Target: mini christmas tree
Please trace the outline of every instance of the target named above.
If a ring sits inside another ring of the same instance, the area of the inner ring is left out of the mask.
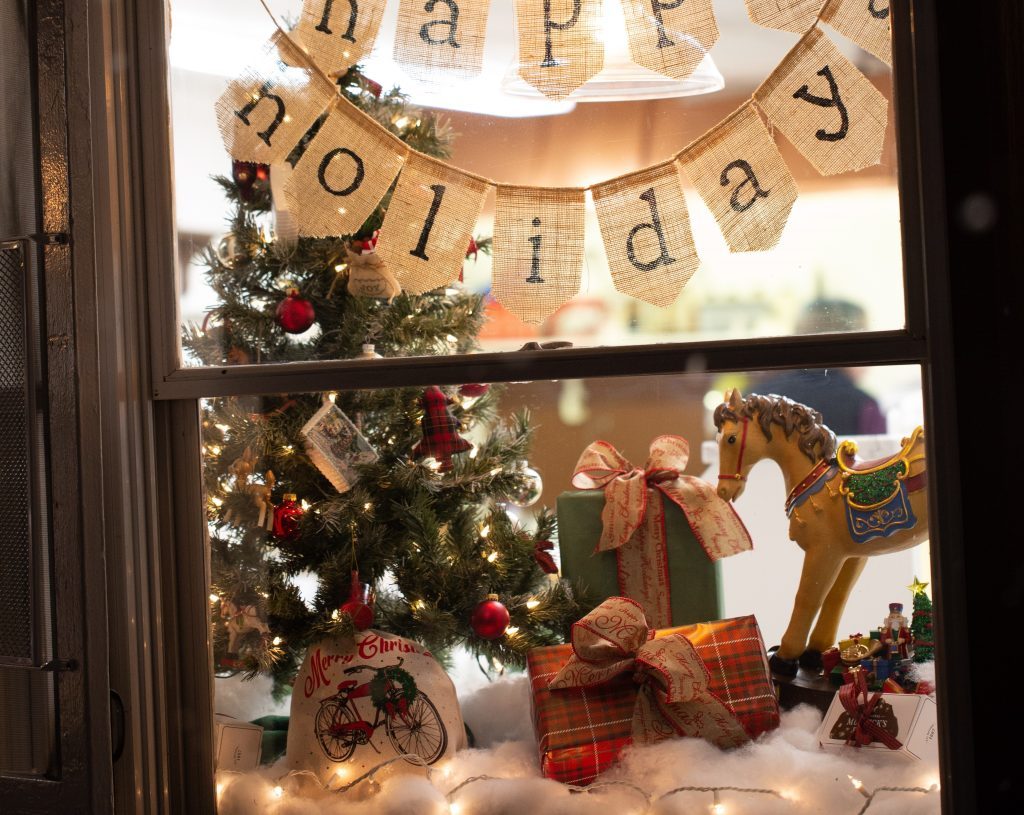
[[[359,582],[372,584],[376,594],[373,626],[423,642],[437,654],[463,644],[490,665],[522,665],[530,647],[562,641],[570,624],[586,611],[568,585],[547,575],[536,555],[556,531],[553,514],[541,511],[532,530],[513,523],[505,507],[528,489],[529,470],[524,470],[532,432],[527,414],[499,420],[500,387],[473,386],[430,392],[455,423],[449,431],[476,441],[453,448],[442,464],[423,444],[424,389],[411,388],[210,400],[204,403],[203,427],[213,582],[211,596],[216,663],[223,671],[273,674],[277,691],[288,689],[307,645],[325,635],[352,633],[355,623],[346,608],[364,607],[348,596]],[[184,349],[206,365],[428,355],[472,351],[483,320],[482,297],[459,288],[388,298],[355,295],[344,282],[349,259],[372,250],[388,198],[355,236],[287,241],[274,238],[270,186],[249,164],[231,178],[218,178],[231,204],[230,233],[204,256],[208,280],[220,301],[203,326],[185,330]],[[447,157],[452,137],[443,120],[410,106],[397,90],[382,94],[354,70],[338,81],[341,93],[415,149],[434,156]],[[494,594],[509,613],[508,627],[499,635],[474,630],[474,612]],[[314,596],[302,596],[301,585],[316,585]],[[471,250],[487,249],[487,242],[476,240]]]
[[[915,577],[914,582],[910,587],[913,594],[913,610],[911,626],[915,645],[914,661],[920,663],[934,660],[934,640],[932,628],[932,601],[924,591],[928,583],[922,583]]]

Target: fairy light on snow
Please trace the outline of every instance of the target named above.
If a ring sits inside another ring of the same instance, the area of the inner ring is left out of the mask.
[[[859,779],[847,774],[851,784],[860,794],[866,798],[871,798],[870,794],[865,790],[863,782]]]

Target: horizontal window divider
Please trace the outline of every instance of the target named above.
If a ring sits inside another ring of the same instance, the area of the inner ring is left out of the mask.
[[[927,352],[926,339],[903,330],[777,338],[760,338],[696,343],[494,352],[454,356],[408,357],[377,360],[336,360],[219,367],[180,368],[153,386],[155,399],[189,399],[247,394],[268,394],[492,382],[510,382],[550,379],[576,379],[643,375],[762,370],[792,368],[909,364],[925,362]]]

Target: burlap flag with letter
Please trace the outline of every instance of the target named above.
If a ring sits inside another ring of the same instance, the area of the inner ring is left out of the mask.
[[[814,28],[803,37],[755,93],[754,98],[772,122],[823,175],[831,175],[864,168],[880,162],[887,118],[887,100],[818,28]]]
[[[889,0],[828,0],[821,12],[821,20],[852,40],[888,65],[892,65]]]
[[[472,236],[472,231],[481,210],[488,187],[485,182],[466,175],[454,168],[418,153],[410,153],[402,169],[383,222],[376,250],[396,277],[404,290],[414,294],[420,294],[444,286],[457,279]]]
[[[340,76],[372,49],[379,27],[386,0],[305,0],[302,12],[295,34],[306,50],[324,72],[331,76]]]
[[[505,308],[526,323],[539,323],[579,292],[584,255],[584,214],[585,190],[573,188],[544,188],[500,185],[497,189],[493,242],[494,255],[492,293]]]
[[[795,182],[773,139],[752,104],[748,103],[718,124],[680,155],[679,161],[719,224],[730,250],[734,252],[769,250],[777,244],[798,194]]]
[[[825,0],[745,0],[747,12],[751,21],[761,26],[798,33],[803,33],[814,23]]]
[[[331,103],[337,90],[316,73],[293,65],[301,65],[301,57],[284,34],[277,32],[268,41],[258,62],[230,83],[216,103],[217,120],[225,148],[234,159],[270,164],[288,155],[309,127]]]
[[[678,79],[683,79],[692,73],[718,39],[719,33],[711,0],[667,0],[622,0],[631,54],[633,61],[653,71]]]
[[[381,200],[402,167],[408,148],[347,101],[339,97],[323,125],[298,161],[285,189],[289,209],[298,216],[300,234],[317,237],[353,234],[359,229]]]
[[[672,160],[661,164],[604,182],[591,189],[614,285],[618,291],[657,306],[666,306],[673,303],[700,263],[693,242],[677,164]]]
[[[394,45],[394,59],[411,76],[422,81],[443,81],[450,77],[467,78],[479,74],[481,69],[490,0],[400,0],[399,5],[396,37]]]
[[[599,38],[601,27],[601,0],[515,0],[516,25],[518,33],[519,61],[519,76],[550,98],[563,98],[582,85],[602,69],[604,62],[604,47]]]

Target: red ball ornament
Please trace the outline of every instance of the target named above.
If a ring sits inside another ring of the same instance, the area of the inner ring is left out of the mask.
[[[464,397],[473,398],[478,398],[488,392],[490,385],[485,383],[479,384],[464,384],[459,387],[459,394]]]
[[[370,584],[362,583],[359,578],[358,570],[353,570],[351,574],[351,584],[349,598],[339,607],[339,611],[350,616],[356,630],[361,631],[368,629],[373,623],[374,615],[373,611],[374,595]]]
[[[269,190],[270,167],[266,164],[236,160],[232,162],[232,177],[238,186],[241,199],[247,203],[252,203],[260,193]]]
[[[276,312],[276,320],[283,330],[292,334],[301,334],[308,330],[315,320],[316,316],[312,303],[308,300],[300,296],[298,291],[293,289],[278,306]]]
[[[273,534],[279,539],[285,541],[294,541],[300,538],[300,524],[304,511],[298,502],[296,494],[288,493],[283,496],[282,503],[276,506],[273,513]]]
[[[478,604],[471,615],[471,626],[475,634],[483,639],[494,640],[504,635],[510,623],[510,616],[508,610],[499,600],[497,594],[488,594],[486,600]]]

